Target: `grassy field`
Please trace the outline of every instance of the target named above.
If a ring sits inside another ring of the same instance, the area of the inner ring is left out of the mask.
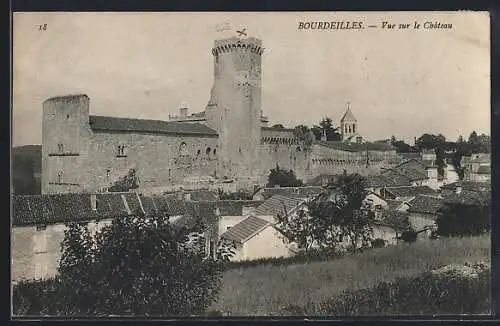
[[[374,287],[382,282],[392,282],[399,277],[413,277],[448,264],[483,261],[489,263],[491,252],[491,235],[487,234],[479,237],[453,238],[430,241],[423,241],[367,251],[361,254],[330,261],[282,266],[265,265],[254,267],[234,269],[226,272],[218,302],[212,305],[212,309],[224,312],[230,312],[232,316],[243,315],[278,315],[288,306],[305,307],[311,302],[322,302],[341,294],[345,290],[352,291]]]

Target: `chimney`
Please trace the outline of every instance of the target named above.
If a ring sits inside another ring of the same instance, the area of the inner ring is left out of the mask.
[[[189,109],[185,107],[181,107],[180,110],[180,116],[183,117],[187,117],[188,110]]]
[[[462,191],[462,187],[461,185],[457,185],[455,188],[455,192],[456,194],[460,194]]]

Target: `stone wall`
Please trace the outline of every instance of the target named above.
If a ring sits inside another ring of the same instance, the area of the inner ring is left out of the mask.
[[[218,151],[217,137],[188,136],[138,133],[127,133],[95,132],[92,137],[88,159],[86,163],[87,170],[85,183],[89,189],[96,189],[104,187],[126,175],[131,168],[136,169],[140,188],[149,188],[161,186],[165,186],[182,183],[185,178],[215,175],[217,164]],[[125,147],[124,155],[117,155],[117,149],[119,145]]]

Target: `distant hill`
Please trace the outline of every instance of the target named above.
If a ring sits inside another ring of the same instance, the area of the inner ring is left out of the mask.
[[[41,190],[41,145],[27,145],[23,146],[14,147],[12,151],[12,180],[14,193],[19,195],[26,194],[24,195],[33,194],[40,194]]]

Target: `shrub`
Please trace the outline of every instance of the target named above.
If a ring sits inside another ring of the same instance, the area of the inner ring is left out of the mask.
[[[483,203],[479,202],[475,205],[455,204],[447,204],[444,208],[440,210],[439,215],[436,221],[438,235],[445,236],[462,236],[479,235],[491,231],[491,219],[490,204],[487,202]]]
[[[298,187],[303,186],[302,180],[296,178],[296,176],[293,170],[287,170],[282,168],[277,165],[276,168],[270,170],[268,177],[268,182],[266,186],[271,187],[278,185],[281,187]]]
[[[400,237],[400,239],[408,243],[412,243],[416,241],[417,239],[417,232],[413,230],[406,230],[408,231],[403,231]]]
[[[228,252],[227,248],[221,248],[216,259],[205,255],[205,239],[196,232],[200,232],[204,226],[199,223],[192,228],[180,228],[172,226],[165,217],[136,216],[116,219],[92,237],[86,225],[69,224],[62,245],[62,255],[59,268],[59,275],[52,281],[23,283],[15,287],[14,310],[19,315],[45,314],[70,316],[87,315],[144,315],[148,316],[183,315],[201,315],[216,298],[221,285],[222,273]]]
[[[346,291],[340,295],[324,302],[307,312],[309,314],[354,316],[365,315],[397,315],[401,314],[414,315],[453,314],[470,314],[489,313],[490,308],[490,284],[491,274],[489,269],[483,269],[473,266],[461,265],[426,273],[413,278],[399,278],[391,283],[380,283],[372,289],[363,289],[355,291]],[[474,273],[469,272],[474,269]]]
[[[380,248],[385,247],[385,240],[380,238],[377,238],[373,240],[372,243],[371,242],[373,248]]]

